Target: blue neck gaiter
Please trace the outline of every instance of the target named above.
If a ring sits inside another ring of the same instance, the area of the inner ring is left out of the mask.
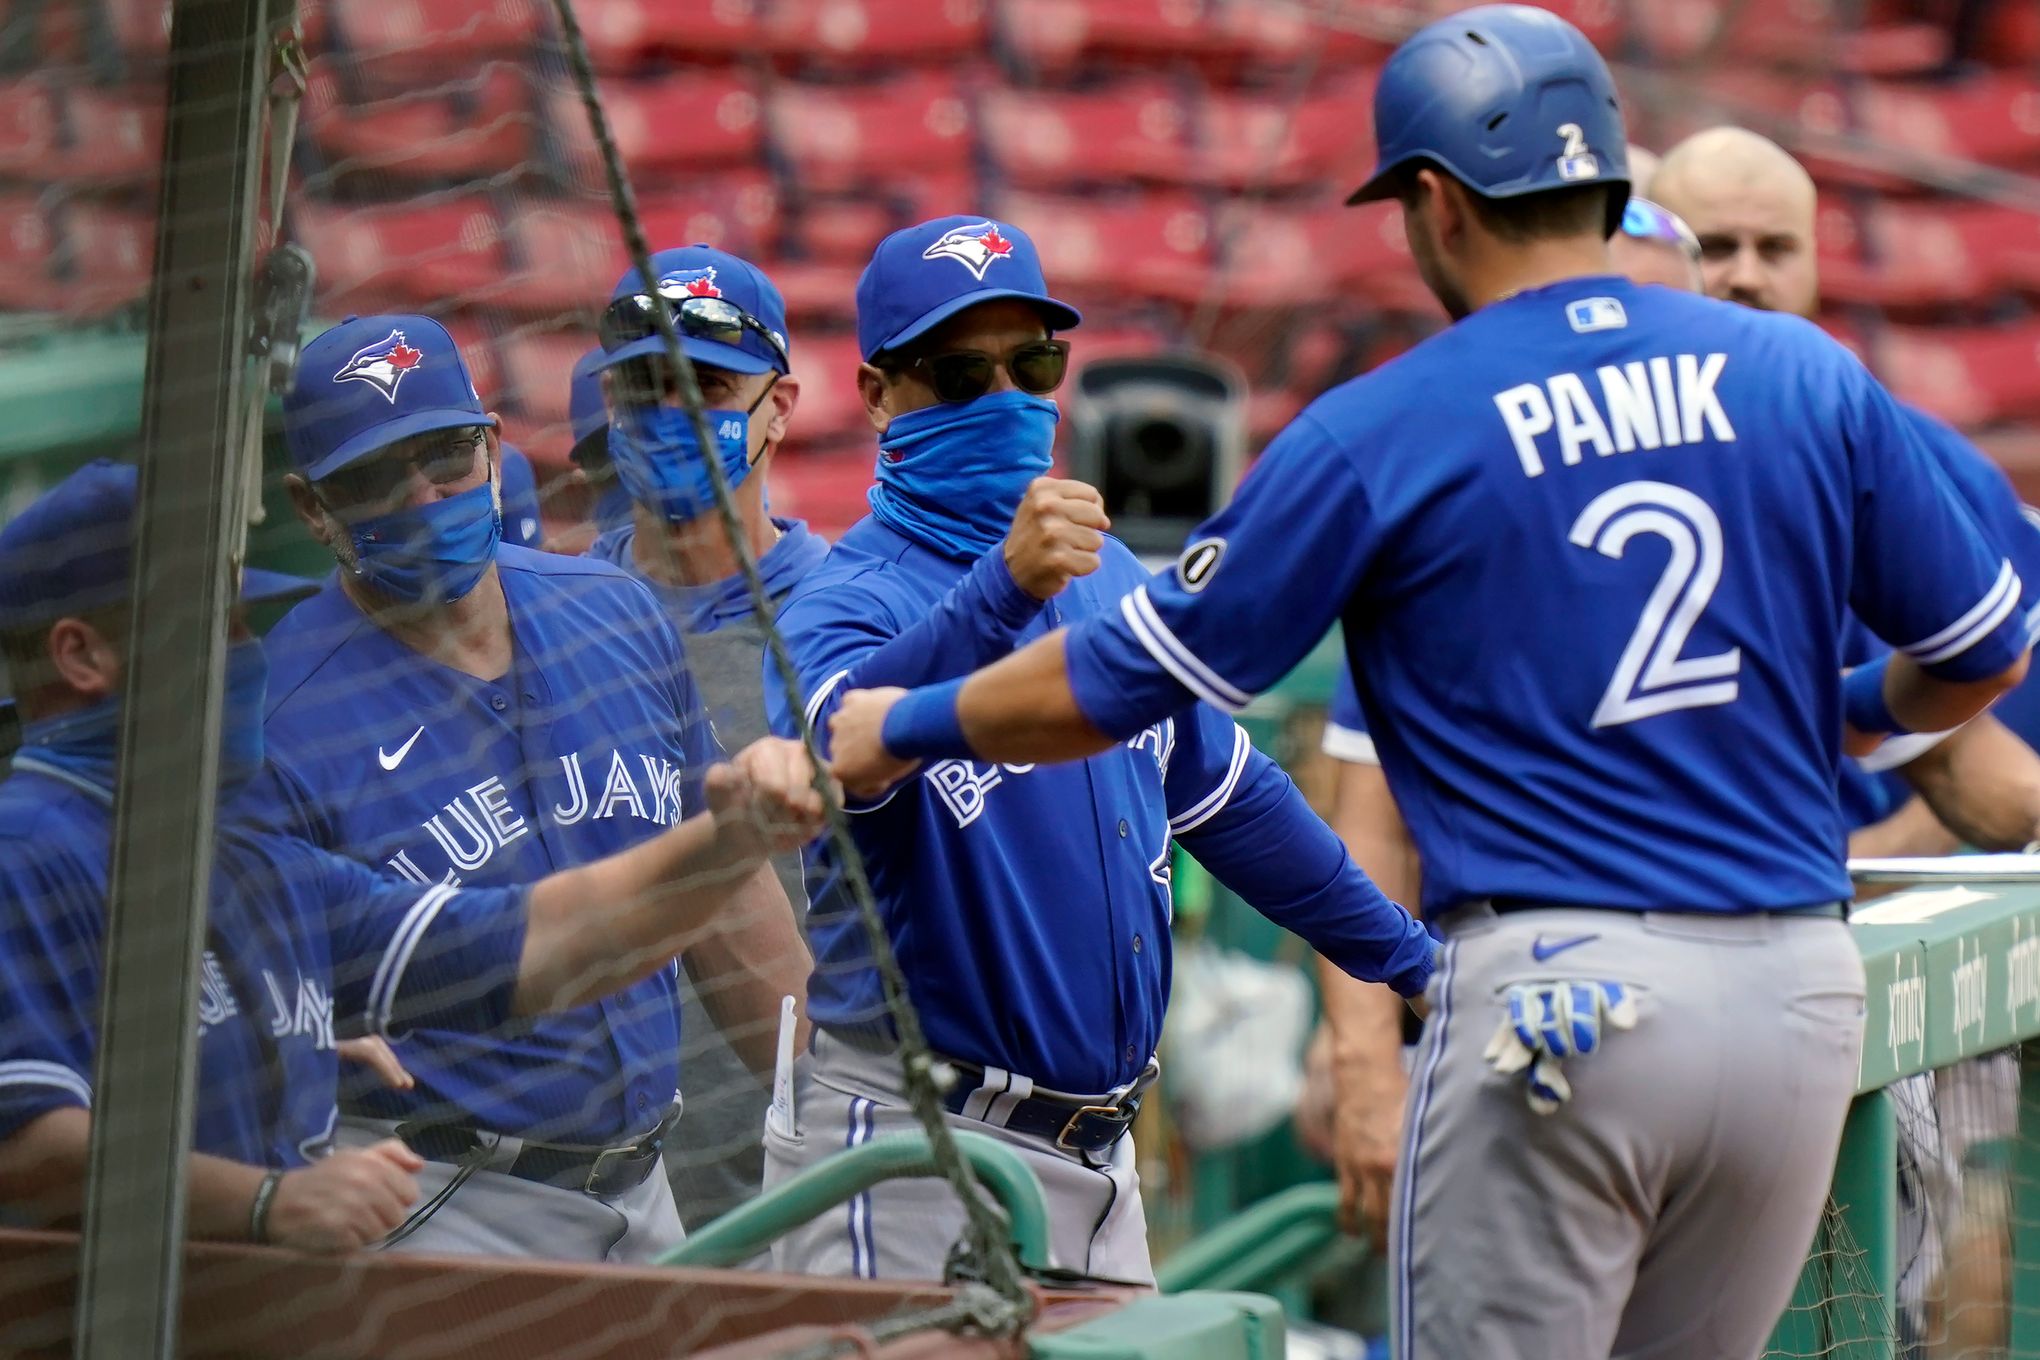
[[[502,523],[492,475],[490,480],[465,492],[419,506],[409,506],[346,526],[355,550],[354,574],[388,597],[409,603],[445,603],[460,600],[473,590],[496,557]]]
[[[108,698],[79,711],[23,724],[20,757],[59,771],[112,797],[115,780],[120,726],[119,699]],[[245,783],[261,770],[265,751],[263,730],[269,668],[261,643],[251,639],[228,647],[223,687],[219,773],[221,789],[232,789]]]
[[[670,524],[682,524],[699,518],[716,508],[713,481],[688,410],[663,404],[623,408],[612,417],[608,448],[620,481],[634,501],[654,511]],[[717,438],[716,454],[732,492],[751,474],[747,412],[737,410],[707,410],[702,413]]]
[[[994,393],[963,403],[935,405],[895,416],[881,437],[875,484],[867,496],[874,516],[900,534],[946,557],[973,561],[1004,540],[1028,484],[1051,470],[1053,437],[1060,411],[1052,400],[1015,390]]]

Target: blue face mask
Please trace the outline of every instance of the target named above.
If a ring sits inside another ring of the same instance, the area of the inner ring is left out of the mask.
[[[403,508],[345,526],[355,549],[354,574],[388,597],[409,603],[457,601],[472,591],[494,559],[502,528],[493,477],[485,484],[421,506]]]
[[[28,723],[22,729],[22,757],[64,772],[111,795],[114,785],[120,726],[120,703],[115,697],[60,717]],[[260,641],[252,639],[229,645],[223,682],[219,776],[221,789],[237,788],[260,772],[265,756],[264,725],[269,667]]]
[[[715,489],[699,439],[694,437],[694,420],[683,406],[632,406],[618,412],[609,425],[609,460],[616,465],[616,476],[632,499],[671,524],[684,524],[715,510]],[[704,411],[700,413],[717,440],[715,454],[734,492],[751,473],[751,415],[744,411]]]
[[[962,560],[977,559],[1004,539],[1029,483],[1051,470],[1053,437],[1060,411],[1052,400],[1011,389],[955,404],[939,404],[895,416],[881,437],[875,484],[868,497],[874,515],[899,533],[943,555]]]

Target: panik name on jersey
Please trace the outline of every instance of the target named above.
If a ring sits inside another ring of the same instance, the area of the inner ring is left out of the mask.
[[[1548,453],[1554,449],[1563,465],[1579,465],[1588,447],[1599,456],[1676,447],[1710,437],[1726,443],[1737,436],[1715,390],[1728,356],[1718,352],[1705,355],[1679,354],[1598,367],[1590,377],[1572,371],[1555,374],[1540,383],[1524,383],[1494,394],[1493,400],[1509,433],[1525,475],[1536,478],[1546,470]]]
[[[556,828],[626,815],[664,827],[681,821],[683,767],[661,756],[637,753],[634,763],[622,750],[612,750],[606,763],[591,755],[585,764],[581,751],[558,757],[559,770],[529,780],[529,795]],[[458,887],[462,875],[483,871],[497,852],[531,832],[525,816],[512,806],[505,778],[493,775],[467,788],[418,825],[448,864],[440,882]],[[416,883],[434,882],[406,847],[387,858],[388,867]]]

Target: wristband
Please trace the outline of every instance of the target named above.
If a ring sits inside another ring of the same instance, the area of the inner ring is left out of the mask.
[[[958,700],[965,679],[960,678],[906,693],[888,712],[881,730],[881,741],[889,754],[904,759],[967,757],[973,754],[961,728]]]
[[[249,1216],[249,1240],[259,1244],[268,1243],[268,1216],[279,1184],[286,1172],[272,1169],[266,1173],[256,1190],[251,1204]]]
[[[1857,668],[1844,677],[1841,682],[1843,715],[1849,726],[1862,733],[1881,735],[1903,734],[1911,731],[1890,712],[1884,693],[1884,686],[1889,660],[1888,656],[1876,662]]]

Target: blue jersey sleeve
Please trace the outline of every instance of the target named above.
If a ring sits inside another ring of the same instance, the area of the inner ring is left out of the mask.
[[[0,1140],[54,1109],[90,1107],[100,971],[100,906],[94,886],[65,873],[61,854],[42,853],[22,840],[0,845]]]
[[[779,619],[806,697],[806,713],[826,751],[827,719],[851,690],[890,686],[916,687],[962,676],[1011,652],[1023,630],[1039,615],[1044,605],[1020,587],[1007,568],[1001,548],[985,553],[935,607],[907,621],[885,591],[882,578],[870,572],[795,597]],[[778,673],[767,655],[764,676],[768,717],[775,734],[791,737],[798,731]]]
[[[1307,411],[1272,442],[1230,506],[1198,530],[1175,567],[1159,573],[1121,602],[1119,609],[1077,624],[1067,639],[1067,665],[1075,699],[1093,727],[1122,739],[1194,698],[1234,711],[1285,675],[1321,639],[1361,581],[1375,550],[1372,519],[1364,488],[1341,442]]]
[[[2027,648],[2020,573],[1967,506],[1903,412],[1868,374],[1852,363],[1846,366],[1841,397],[1850,433],[1855,479],[1855,565],[1850,604],[1873,632],[1938,677],[1956,681],[1985,678],[2007,669]]]
[[[1243,729],[1210,706],[1199,704],[1176,719],[1178,738],[1165,774],[1170,831],[1214,876],[1269,919],[1296,934],[1340,968],[1361,980],[1386,982],[1404,996],[1421,993],[1433,969],[1433,944],[1423,925],[1381,893],[1352,860],[1334,832],[1314,813],[1288,775],[1251,743]]]
[[[457,888],[441,883],[423,887],[403,879],[378,874],[360,863],[305,847],[301,857],[311,862],[288,868],[292,874],[318,874],[331,926],[335,1014],[358,1020],[367,1031],[386,1035],[415,1028],[474,1031],[497,1027],[509,1019],[525,939],[526,889]]]
[[[1364,712],[1360,705],[1349,661],[1342,659],[1328,706],[1321,748],[1327,756],[1349,763],[1379,765],[1379,755]]]

